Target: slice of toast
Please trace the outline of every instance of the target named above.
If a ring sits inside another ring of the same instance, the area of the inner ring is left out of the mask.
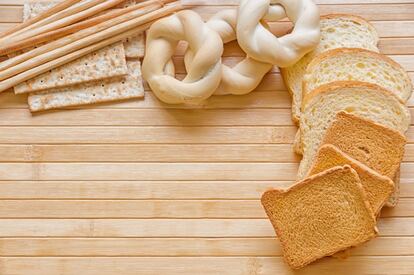
[[[376,222],[375,218],[357,174],[349,165],[343,167],[336,167],[310,177],[296,184],[287,190],[271,190],[264,193],[261,200],[264,208],[280,240],[285,260],[292,268],[297,269],[325,256],[329,256],[348,248],[359,245],[377,236]]]
[[[362,48],[378,52],[377,44],[379,40],[379,37],[374,27],[369,22],[358,16],[346,14],[332,14],[321,16],[320,26],[321,28],[321,41],[315,50],[309,53],[293,66],[286,68],[281,68],[282,76],[287,87],[292,96],[292,112],[294,121],[299,122],[302,100],[302,80],[308,65],[312,61],[314,57],[326,51],[333,49],[346,47],[349,48]]]
[[[349,165],[357,172],[368,199],[375,215],[377,218],[380,211],[395,189],[393,181],[387,177],[381,175],[360,162],[353,159],[341,151],[336,147],[327,143],[320,148],[312,166],[309,172],[309,176],[319,173],[336,166]]]
[[[345,111],[366,119],[370,120],[405,134],[410,124],[411,117],[408,109],[395,95],[388,91],[377,85],[363,82],[353,81],[346,81],[344,82],[336,82],[324,85],[315,90],[304,98],[300,125],[301,137],[301,144],[303,151],[303,158],[300,165],[298,173],[298,178],[302,178],[306,175],[319,148],[327,130],[339,112]],[[393,180],[394,176],[382,173],[371,166],[371,168]],[[339,148],[343,151],[355,159],[354,156]],[[348,139],[352,142],[352,138]]]
[[[406,142],[406,138],[399,132],[369,120],[344,112],[339,112],[334,121],[329,127],[321,144],[332,144],[351,157],[355,159],[381,174],[391,179],[397,178],[404,153],[404,149]],[[395,205],[398,198],[394,195],[388,206]],[[395,182],[396,188],[398,191],[398,182]]]
[[[305,95],[322,85],[333,82],[350,80],[355,81],[361,81],[376,84],[392,92],[405,103],[411,96],[413,88],[410,77],[401,65],[385,55],[368,50],[352,48],[340,48],[325,52],[314,58],[312,62],[308,65],[306,73],[303,80],[303,94]]]

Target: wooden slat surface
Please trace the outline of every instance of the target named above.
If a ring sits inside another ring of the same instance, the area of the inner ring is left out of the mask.
[[[118,218],[100,219],[81,218],[73,219],[27,219],[0,219],[2,226],[0,229],[0,237],[92,237],[102,238],[113,237],[127,238],[132,237],[144,237],[159,238],[178,237],[182,238],[195,237],[205,238],[224,237],[274,237],[275,235],[273,228],[267,219],[243,219],[239,218],[225,219],[205,219],[201,218],[193,219],[163,219],[159,218],[145,219],[122,219]],[[412,227],[410,227],[414,221],[413,217],[396,217],[379,219],[378,227],[383,237],[398,236],[413,237]]]
[[[183,274],[187,275],[202,274],[224,274],[228,275],[241,274],[328,274],[347,275],[356,272],[360,274],[411,274],[414,267],[414,256],[354,256],[345,261],[340,261],[330,258],[324,259],[307,268],[300,271],[294,272],[285,265],[281,257],[239,257],[235,256],[225,257],[210,257],[205,257],[1,257],[0,262],[0,273],[5,274],[17,274],[16,270],[22,274],[40,275],[47,274],[72,274],[95,275],[98,268],[100,275],[106,275],[121,274],[125,275],[148,274]]]
[[[281,248],[277,238],[269,237],[256,238],[251,238],[52,238],[48,239],[42,238],[2,238],[1,242],[0,255],[3,257],[9,257],[24,256],[29,257],[37,253],[44,257],[51,256],[56,257],[62,256],[66,257],[75,256],[98,256],[113,257],[128,256],[138,257],[149,256],[153,257],[194,256],[231,256],[268,256],[277,257],[282,256]],[[357,256],[407,256],[411,255],[411,249],[414,244],[414,238],[410,237],[380,237],[367,244],[352,250],[352,255]]]
[[[17,199],[22,200],[83,200],[198,200],[258,200],[263,192],[272,187],[277,188],[288,188],[292,183],[292,181],[119,181],[48,181],[1,181],[2,191],[0,194],[0,198],[6,200],[13,200]],[[402,179],[400,187],[400,198],[414,198],[414,181],[407,179]]]
[[[259,201],[261,194],[272,187],[285,188],[293,183],[299,159],[291,150],[296,129],[290,118],[291,99],[276,67],[264,80],[254,93],[244,96],[214,96],[200,106],[173,106],[160,103],[147,86],[145,100],[130,101],[56,111],[33,115],[27,110],[26,95],[16,96],[11,92],[0,94],[0,275],[83,274],[87,275],[184,274],[414,274],[414,127],[409,127],[406,152],[402,166],[400,204],[394,209],[384,209],[378,225],[380,237],[351,251],[351,257],[346,260],[323,259],[298,272],[293,273],[283,261],[280,245]],[[322,12],[353,13],[370,19],[380,35],[380,50],[404,66],[414,81],[414,0],[316,0]],[[23,0],[0,0],[0,32],[21,22]],[[234,8],[238,0],[182,0],[206,18],[224,8]],[[232,65],[241,60],[244,54],[235,42],[226,45],[224,63]],[[178,77],[182,78],[185,72],[182,61],[184,46],[180,44],[176,58]],[[286,21],[271,24],[272,30],[279,35],[286,33],[292,25]],[[414,97],[407,103],[414,116]]]
[[[207,200],[111,200],[0,200],[0,218],[92,218],[96,219],[101,218],[134,218],[138,219],[143,218],[218,218],[229,219],[233,218],[254,219],[265,219],[266,217],[259,200],[214,200],[211,199]],[[381,217],[410,217],[414,216],[414,198],[402,198],[399,207],[395,209],[383,209]]]

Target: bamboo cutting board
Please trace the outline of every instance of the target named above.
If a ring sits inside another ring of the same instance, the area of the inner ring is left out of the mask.
[[[271,187],[286,187],[293,183],[299,158],[293,154],[291,146],[296,129],[290,119],[290,100],[278,71],[274,71],[267,76],[256,92],[245,96],[214,97],[198,110],[161,104],[148,90],[145,101],[134,101],[61,111],[32,116],[26,106],[26,98],[8,92],[0,95],[0,275],[23,274],[27,275],[72,274],[102,275],[115,274],[292,274],[291,270],[283,263],[279,244],[259,202],[260,193]],[[355,250],[348,260],[324,259],[302,270],[298,274],[414,274],[414,127],[408,131],[409,142],[402,167],[400,204],[394,209],[384,210],[379,225],[380,237]],[[381,35],[380,49],[403,65],[414,79],[414,0],[317,0],[322,13],[353,13],[371,20]],[[22,20],[22,0],[0,0],[0,29],[4,30]],[[224,8],[236,4],[236,0],[186,0],[206,18]],[[243,58],[240,49],[233,43],[226,47],[226,62],[232,64]],[[276,25],[280,35],[290,28],[288,22]],[[179,73],[183,73],[181,50],[178,54]],[[414,99],[408,103],[414,111]]]

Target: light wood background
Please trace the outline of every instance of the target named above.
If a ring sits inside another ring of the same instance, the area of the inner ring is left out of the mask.
[[[32,116],[28,110],[25,96],[15,96],[10,92],[0,95],[0,274],[48,275],[53,274],[123,274],[288,274],[292,272],[283,262],[279,244],[258,200],[262,192],[271,187],[288,187],[295,176],[298,159],[292,152],[291,145],[296,129],[290,118],[290,98],[276,69],[267,76],[256,92],[243,96],[214,97],[197,110],[161,104],[148,90],[145,101],[133,101],[48,113]],[[414,274],[414,127],[409,129],[406,156],[402,165],[401,200],[397,208],[384,210],[379,225],[380,237],[353,251],[348,260],[324,259],[302,270],[298,274]],[[381,50],[403,65],[414,79],[414,0],[317,0],[322,13],[353,13],[371,20],[381,36]],[[22,0],[0,0],[0,30],[6,29],[22,20]],[[206,18],[217,11],[236,4],[236,0],[186,0]],[[243,57],[240,49],[233,43],[226,48],[226,63],[235,63]],[[281,35],[290,27],[287,21],[272,26]],[[179,49],[177,59],[179,73],[184,73]],[[414,108],[414,99],[408,104]]]

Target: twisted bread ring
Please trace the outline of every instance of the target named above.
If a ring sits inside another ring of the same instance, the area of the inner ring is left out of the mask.
[[[223,52],[223,44],[219,34],[209,28],[198,14],[189,10],[184,10],[154,23],[149,30],[147,37],[146,56],[143,62],[142,68],[142,72],[149,85],[158,98],[166,103],[173,104],[188,103],[193,104],[197,104],[211,96],[220,84],[221,78],[221,56]],[[174,78],[175,70],[172,59],[176,46],[180,40],[184,40],[188,42],[188,49],[184,60],[187,76],[181,81]]]
[[[240,46],[250,57],[263,62],[268,62],[281,67],[287,67],[295,63],[308,52],[312,50],[319,42],[320,37],[319,20],[320,17],[317,6],[310,0],[241,0],[239,8],[239,16],[237,24],[237,36]],[[272,21],[279,20],[283,12],[283,8],[286,13],[288,18],[295,24],[294,29],[291,33],[279,38],[275,37],[266,27],[261,24],[262,19],[267,19]]]
[[[265,75],[273,66],[272,64],[260,62],[248,57],[245,58],[245,59],[232,68],[222,64],[222,79],[220,85],[216,91],[215,94],[221,95],[232,94],[240,95],[249,93],[257,87]],[[236,40],[237,10],[224,10],[213,16],[207,23],[210,28],[218,33],[222,39],[224,44]]]

